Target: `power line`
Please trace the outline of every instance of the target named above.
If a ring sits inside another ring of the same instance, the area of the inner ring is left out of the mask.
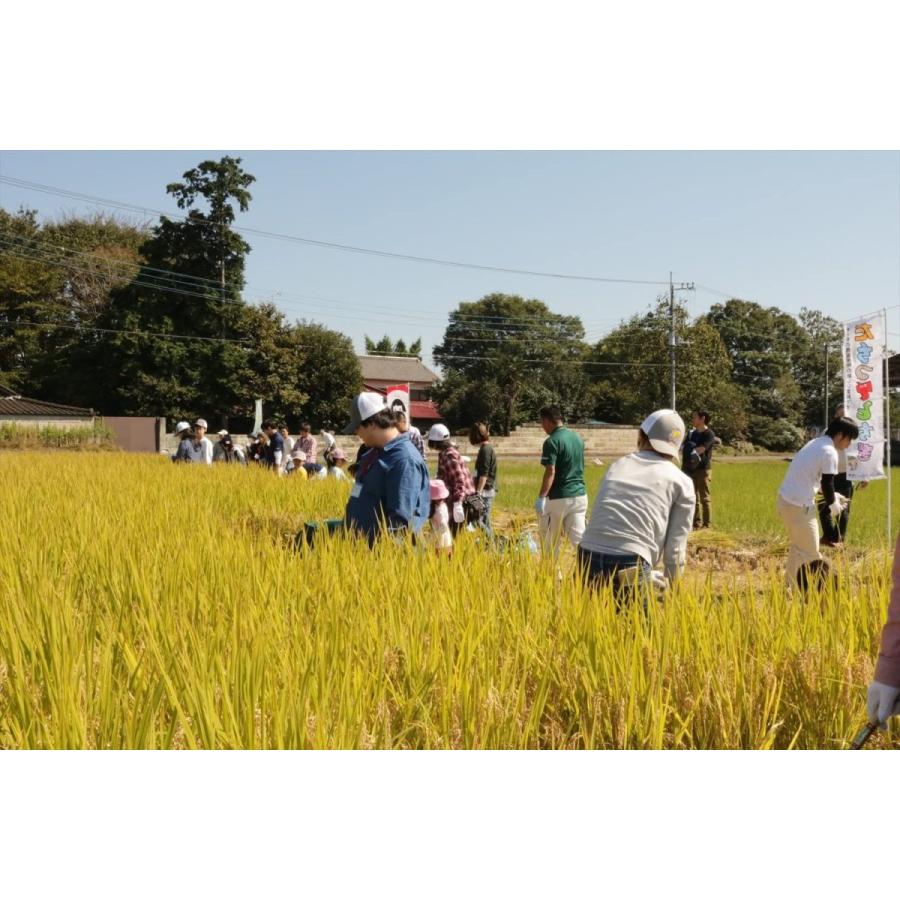
[[[144,337],[153,337],[165,339],[209,342],[216,343],[229,343],[247,346],[247,339],[232,339],[217,337],[207,337],[192,335],[184,335],[161,332],[152,332],[140,330],[118,329],[103,328],[78,324],[69,324],[57,321],[43,322],[17,320],[13,322],[0,322],[0,327],[15,329],[23,327],[49,328],[53,329],[58,328],[77,331],[86,331],[102,333],[121,334]]]
[[[528,276],[605,283],[665,286],[667,282],[651,280],[621,278],[521,269],[510,267],[480,264],[396,252],[339,243],[245,227],[232,226],[233,230],[243,233],[335,250],[412,262]],[[135,212],[152,213],[171,219],[187,220],[186,216],[167,213],[147,207],[143,207],[7,176],[0,176],[0,182],[23,189],[75,199],[94,204]]]

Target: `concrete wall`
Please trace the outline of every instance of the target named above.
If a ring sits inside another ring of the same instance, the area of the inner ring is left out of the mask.
[[[638,429],[632,426],[609,426],[585,428],[575,426],[572,430],[576,431],[585,442],[585,456],[588,461],[595,458],[614,459],[632,452],[636,448]],[[546,436],[540,426],[523,426],[507,437],[492,437],[492,442],[499,457],[539,460],[542,446]],[[360,443],[355,436],[338,436],[335,440],[352,461],[355,457]],[[473,457],[477,450],[470,445],[466,436],[454,436],[462,453]],[[162,443],[163,449],[170,454],[175,452],[176,447],[173,434],[165,434]],[[246,435],[231,435],[236,444],[243,447],[251,441]],[[321,437],[317,435],[321,462],[323,447]],[[214,432],[210,437],[214,444],[218,439]]]
[[[91,427],[94,422],[94,417],[61,417],[39,416],[0,416],[0,423],[17,425],[25,427],[36,428],[51,426],[64,428],[85,427]]]

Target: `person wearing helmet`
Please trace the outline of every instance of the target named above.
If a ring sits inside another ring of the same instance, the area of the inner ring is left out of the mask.
[[[685,435],[685,425],[680,416],[672,410],[662,409],[652,413],[641,423],[636,451],[611,465],[597,493],[590,520],[578,549],[579,563],[587,578],[595,586],[611,581],[618,596],[632,581],[650,583],[653,567],[662,560],[667,578],[672,582],[683,573],[688,536],[691,532],[695,507],[695,492],[692,480],[676,464]]]

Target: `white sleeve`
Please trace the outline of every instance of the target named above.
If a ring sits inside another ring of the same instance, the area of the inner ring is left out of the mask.
[[[685,564],[688,535],[691,533],[696,499],[693,484],[676,487],[678,493],[670,511],[663,556],[666,576],[673,580],[681,575]]]
[[[838,473],[838,466],[839,462],[837,450],[832,447],[826,447],[822,467],[822,475],[833,475]]]
[[[281,450],[275,450],[274,453],[274,461],[276,466],[280,468],[282,463],[283,453]]]

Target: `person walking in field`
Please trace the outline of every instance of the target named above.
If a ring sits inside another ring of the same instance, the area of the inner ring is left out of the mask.
[[[867,696],[867,709],[869,721],[884,728],[889,718],[900,715],[900,535],[898,535],[893,557],[892,576],[892,587],[886,622],[881,633],[880,651],[876,664],[873,680],[869,686]]]
[[[842,547],[846,536],[855,485],[848,478],[847,450],[838,450],[838,467],[834,482],[835,491],[847,498],[848,502],[839,516],[834,517],[823,497],[819,498],[818,509],[822,535],[818,545],[836,548]],[[844,404],[838,404],[835,413],[835,418],[844,418]],[[865,488],[869,482],[863,481],[857,484],[859,489]]]
[[[676,464],[685,433],[685,423],[675,411],[663,409],[652,413],[641,424],[638,436],[637,451],[612,463],[600,487],[593,506],[591,518],[578,547],[578,561],[585,576],[594,587],[612,581],[616,595],[620,597],[635,584],[650,584],[653,568],[662,560],[666,577],[671,583],[681,576],[685,565],[687,542],[695,513],[695,491],[693,482]]]
[[[693,525],[693,529],[709,528],[711,521],[711,501],[710,490],[712,454],[717,438],[709,425],[710,416],[706,410],[700,409],[692,414],[692,428],[684,444],[684,456],[681,468],[690,476],[694,486],[696,501]]]
[[[349,421],[344,434],[356,434],[369,450],[360,458],[345,514],[345,523],[348,528],[365,536],[371,547],[382,530],[396,535],[407,531],[417,534],[428,517],[430,509],[430,480],[427,466],[408,438],[397,429],[395,417],[386,406],[384,396],[374,392],[363,392],[352,401]]]
[[[475,489],[473,479],[458,449],[451,440],[450,432],[445,425],[436,424],[429,430],[428,443],[430,448],[438,451],[437,479],[444,483],[449,493],[448,501],[451,507],[451,530],[454,536],[464,527],[468,519],[475,521],[481,517],[466,510],[467,500],[471,505]]]
[[[176,462],[186,462],[202,464],[211,466],[213,459],[213,446],[211,441],[206,437],[207,421],[198,417],[193,426],[192,435],[189,440],[182,440],[176,454]]]
[[[798,573],[802,565],[821,559],[815,493],[820,489],[832,515],[839,516],[849,501],[835,490],[835,477],[838,471],[838,453],[848,448],[851,442],[858,437],[858,426],[850,419],[842,417],[832,420],[824,435],[806,443],[793,459],[779,489],[776,508],[786,528],[790,544],[785,573],[785,583],[790,590],[797,585]]]
[[[190,424],[186,421],[180,421],[175,425],[174,435],[176,450],[171,456],[173,462],[178,459],[178,451],[182,441],[189,441],[191,436],[190,431]]]
[[[262,424],[262,433],[266,436],[267,442],[263,451],[263,459],[266,467],[273,470],[279,475],[283,474],[284,452],[284,440],[273,420],[268,420]]]
[[[587,507],[587,499],[584,478],[584,443],[580,436],[563,425],[562,412],[558,406],[547,406],[540,411],[541,426],[548,436],[543,445],[541,463],[544,467],[544,474],[535,507],[539,522],[539,531],[544,552],[558,555],[560,538],[564,535],[574,546],[580,543],[584,532]]]
[[[218,432],[219,440],[215,445],[213,451],[213,463],[236,463],[242,465],[246,465],[246,460],[243,450],[239,447],[235,446],[229,433],[223,429]]]
[[[450,526],[450,516],[446,501],[449,496],[449,492],[443,481],[438,479],[430,481],[430,496],[431,502],[429,519],[435,544],[438,553],[449,555],[452,551],[453,545],[453,538]]]
[[[492,509],[497,490],[497,459],[495,450],[490,441],[489,431],[487,425],[479,422],[473,425],[469,433],[469,440],[471,444],[478,447],[478,452],[475,465],[475,491],[483,497],[485,509],[481,524],[488,536],[493,536],[491,520]]]

